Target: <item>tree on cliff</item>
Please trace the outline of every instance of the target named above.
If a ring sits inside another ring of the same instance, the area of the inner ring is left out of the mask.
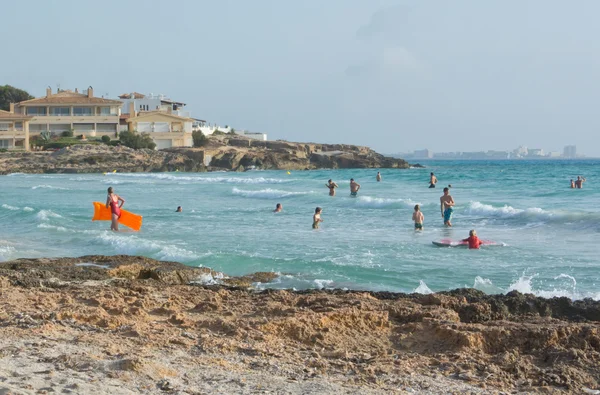
[[[194,131],[192,134],[193,142],[193,146],[196,147],[202,147],[207,143],[208,139],[203,133],[202,131]]]
[[[16,103],[27,100],[33,99],[34,97],[24,90],[18,89],[9,85],[0,86],[0,110],[8,111],[10,107],[10,103]]]
[[[131,148],[136,149],[148,148],[149,149],[155,149],[156,145],[148,133],[142,133],[140,134],[135,131],[132,132],[128,131],[122,131],[119,135],[120,142],[124,145]]]

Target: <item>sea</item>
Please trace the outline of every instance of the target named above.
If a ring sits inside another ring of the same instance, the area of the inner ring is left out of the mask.
[[[273,283],[254,285],[258,288],[338,289],[427,293],[471,286],[491,295],[515,290],[545,297],[564,296],[574,299],[592,298],[600,301],[600,160],[502,161],[425,161],[425,168],[223,172],[197,173],[19,174],[0,176],[0,261],[23,258],[129,254],[182,263],[194,267],[209,267],[232,277],[266,270],[280,274]],[[110,232],[108,221],[91,222],[94,201],[105,202],[109,185],[127,201],[123,208],[144,217],[141,231]],[[475,229],[480,238],[500,244],[475,250],[433,246],[432,241],[447,239],[459,240],[468,237],[470,229]],[[444,227],[439,202],[443,187],[448,185],[456,204],[451,228]],[[424,230],[416,233],[411,218],[415,204],[419,204],[425,217]],[[312,216],[317,205],[323,208],[321,229],[312,230]],[[349,178],[353,178],[362,186],[356,198],[349,195]],[[570,180],[580,175],[587,178],[582,189],[570,189]],[[332,178],[339,186],[336,197],[328,197],[327,180]],[[434,172],[439,179],[438,188],[428,189],[429,173]],[[197,281],[211,283],[220,281],[209,276]],[[284,206],[281,213],[272,212],[278,202]],[[384,179],[375,181],[378,169]],[[181,205],[182,213],[174,212]]]

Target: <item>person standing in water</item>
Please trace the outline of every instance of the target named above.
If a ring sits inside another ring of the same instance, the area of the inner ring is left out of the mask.
[[[451,218],[453,211],[453,207],[455,203],[452,197],[449,193],[449,188],[445,187],[443,190],[444,194],[440,197],[441,209],[441,214],[445,225],[450,227],[452,226],[451,222]]]
[[[570,188],[573,189],[575,188],[575,184],[573,179],[571,179],[570,182]]]
[[[586,180],[587,179],[580,177],[582,176],[578,176],[576,181],[575,182],[575,188],[580,189],[582,188],[583,184]]]
[[[378,170],[376,177],[376,181],[379,182],[383,179],[382,178],[380,173]]]
[[[353,178],[350,181],[350,192],[351,196],[357,196],[357,194],[360,189],[360,184],[356,183]]]
[[[335,189],[338,188],[338,185],[330,179],[329,179],[327,184],[326,185],[329,189],[329,196],[335,196]]]
[[[316,207],[315,212],[315,213],[313,216],[313,221],[312,228],[315,229],[319,229],[319,224],[324,221],[323,220],[321,217],[322,209],[321,207]]]
[[[414,229],[417,230],[422,230],[423,228],[424,216],[422,212],[420,211],[420,207],[418,204],[414,206],[414,212],[412,218],[414,222]]]
[[[429,188],[435,188],[436,186],[437,181],[438,181],[436,177],[432,171],[430,174],[430,184]]]
[[[282,211],[282,205],[281,203],[277,203],[276,206],[275,210],[273,211],[276,213],[278,213]]]
[[[119,231],[118,225],[118,221],[121,215],[121,210],[120,210],[125,202],[125,200],[118,195],[113,192],[113,188],[109,186],[108,190],[108,194],[106,204],[106,208],[110,207],[111,211],[111,230],[115,231]]]

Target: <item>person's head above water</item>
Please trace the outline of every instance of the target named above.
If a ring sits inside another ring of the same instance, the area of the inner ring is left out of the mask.
[[[414,206],[414,210],[417,211],[421,210],[420,209],[420,208],[419,204],[418,204]]]
[[[578,175],[577,180],[581,180],[581,176],[579,176]]]
[[[281,209],[282,207],[281,203],[277,203],[276,205],[276,209]]]
[[[322,208],[320,207],[316,207],[315,212],[315,214],[317,214],[321,212],[322,212]]]
[[[469,235],[472,236],[477,236],[476,230],[472,229],[474,230],[470,230]]]
[[[331,183],[332,181],[332,179],[330,179],[329,178],[328,183]]]
[[[435,174],[432,172],[429,174],[432,176]]]
[[[352,178],[349,180],[352,182],[355,180]]]
[[[446,186],[443,190],[443,191],[446,195],[449,191],[449,188],[447,187]]]
[[[113,189],[114,188],[110,187],[108,189],[108,194],[112,194],[113,193]]]
[[[176,210],[176,212],[182,212],[182,207],[180,206],[178,206]]]

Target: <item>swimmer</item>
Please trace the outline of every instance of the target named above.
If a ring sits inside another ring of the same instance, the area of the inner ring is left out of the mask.
[[[475,230],[470,230],[468,238],[461,240],[468,242],[469,246],[469,249],[479,249],[483,242],[478,238]]]
[[[380,173],[378,170],[376,177],[376,181],[379,182],[383,179],[382,178]]]
[[[443,190],[444,194],[440,197],[441,209],[441,214],[445,225],[450,227],[452,226],[451,222],[451,218],[453,211],[453,207],[455,203],[452,197],[449,193],[449,188],[445,187]]]
[[[277,203],[275,208],[274,213],[278,213],[282,211],[282,205],[281,203]]]
[[[182,212],[182,207],[180,206],[178,206],[176,210],[176,212]]]
[[[315,213],[313,216],[313,221],[312,228],[315,229],[319,229],[319,224],[324,221],[323,220],[321,217],[322,209],[321,207],[316,207],[315,212]]]
[[[434,188],[437,186],[435,185],[438,181],[436,177],[432,171],[430,174],[430,184],[429,188]]]
[[[573,189],[575,188],[575,184],[573,179],[571,179],[570,182],[570,188]]]
[[[420,207],[418,204],[414,206],[414,212],[412,218],[414,222],[414,229],[417,230],[422,230],[423,228],[424,216],[422,212],[420,211]]]
[[[108,190],[108,194],[106,202],[106,208],[110,207],[111,211],[111,230],[115,231],[119,231],[118,226],[118,221],[121,215],[121,209],[125,202],[125,200],[113,192],[113,188],[109,186]]]
[[[361,184],[356,183],[353,178],[350,181],[350,192],[351,196],[357,196],[357,194],[361,186],[359,185]]]
[[[580,177],[582,176],[578,176],[576,181],[575,182],[575,186],[577,189],[581,189],[583,185],[583,184],[586,180],[587,179]]]
[[[338,188],[338,185],[330,179],[326,185],[329,189],[329,196],[335,196],[335,188]]]

